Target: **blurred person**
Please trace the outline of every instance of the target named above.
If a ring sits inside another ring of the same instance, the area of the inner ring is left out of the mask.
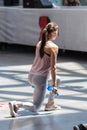
[[[59,109],[61,108],[60,106],[55,104],[54,99],[56,92],[57,94],[58,89],[58,85],[60,82],[60,78],[56,79],[56,65],[58,53],[59,49],[57,45],[53,42],[57,37],[59,34],[59,28],[57,24],[53,22],[51,22],[47,24],[43,30],[41,40],[37,43],[36,48],[35,58],[33,62],[32,66],[29,72],[28,80],[30,84],[35,86],[33,96],[33,102],[27,102],[15,101],[11,101],[7,104],[9,104],[10,114],[13,118],[14,117],[18,116],[17,111],[18,113],[19,108],[23,108],[30,111],[35,112],[37,113],[40,109],[45,97],[46,93],[46,89],[48,86],[48,81],[50,74],[52,79],[52,85],[53,89],[50,93],[49,91],[48,101],[45,106],[45,109],[46,111]]]
[[[78,0],[65,0],[64,2],[64,6],[79,6],[80,5],[80,1]]]

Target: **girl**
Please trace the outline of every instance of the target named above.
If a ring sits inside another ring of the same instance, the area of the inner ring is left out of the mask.
[[[45,110],[53,110],[60,109],[60,106],[55,105],[54,100],[54,96],[56,92],[57,94],[58,89],[57,86],[60,82],[60,79],[57,80],[56,77],[56,64],[58,52],[58,46],[53,42],[57,37],[59,34],[59,28],[57,24],[53,22],[49,22],[43,30],[41,41],[38,42],[36,46],[36,53],[35,58],[28,76],[29,83],[35,86],[34,90],[33,99],[33,103],[29,102],[19,102],[15,101],[9,102],[10,113],[12,117],[16,117],[17,116],[17,112],[20,107],[21,109],[21,107],[33,112],[38,112],[41,107],[42,103],[43,103],[46,92],[46,89],[48,85],[48,81],[49,75],[51,72],[52,82],[53,91],[49,93],[48,102],[45,106]]]

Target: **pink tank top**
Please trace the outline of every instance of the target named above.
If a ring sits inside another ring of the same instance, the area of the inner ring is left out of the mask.
[[[40,58],[39,52],[39,48],[37,48],[36,51],[36,55],[32,66],[30,72],[32,74],[38,75],[47,76],[49,74],[50,70],[50,55],[49,55],[45,53],[44,54],[43,58]]]

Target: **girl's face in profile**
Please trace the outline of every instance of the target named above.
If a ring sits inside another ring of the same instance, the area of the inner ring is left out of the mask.
[[[58,34],[58,30],[51,32],[50,36],[51,38],[51,40],[55,40],[57,38]]]

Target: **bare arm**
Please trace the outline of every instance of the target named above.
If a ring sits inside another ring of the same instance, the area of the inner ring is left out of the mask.
[[[56,65],[58,52],[58,47],[57,46],[52,48],[51,49],[51,53],[50,62],[51,72],[52,82],[52,86],[55,87],[56,87]]]

